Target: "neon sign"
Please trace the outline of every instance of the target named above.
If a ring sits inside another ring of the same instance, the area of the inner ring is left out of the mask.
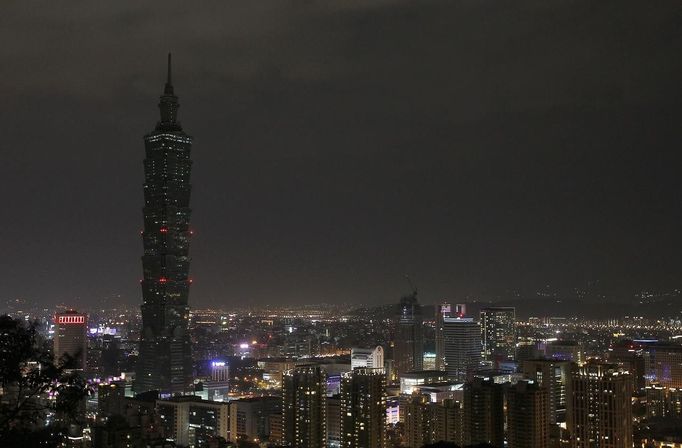
[[[58,322],[56,323],[63,324],[84,324],[85,322],[85,316],[72,315],[68,315],[66,316],[58,316]]]

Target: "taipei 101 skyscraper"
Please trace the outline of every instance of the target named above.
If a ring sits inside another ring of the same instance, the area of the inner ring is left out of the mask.
[[[189,275],[190,210],[189,205],[191,188],[190,181],[191,164],[190,155],[192,138],[183,131],[177,116],[179,105],[171,80],[171,57],[169,53],[167,81],[159,103],[160,119],[153,131],[144,137],[146,154],[144,162],[144,229],[142,233],[144,247],[142,289],[142,327],[134,387],[136,393],[154,390],[164,394],[185,392],[193,382],[190,340],[188,330],[189,316],[188,296],[191,282]]]

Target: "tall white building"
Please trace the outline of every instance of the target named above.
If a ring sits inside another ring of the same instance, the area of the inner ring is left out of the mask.
[[[351,348],[351,369],[362,368],[384,368],[384,351],[381,346],[377,346],[374,348]]]

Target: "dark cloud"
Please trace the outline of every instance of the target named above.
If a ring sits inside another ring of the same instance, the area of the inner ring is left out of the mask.
[[[132,303],[138,300],[143,148],[141,137],[155,125],[166,51],[174,51],[176,89],[181,99],[181,120],[195,138],[193,303],[213,303],[394,300],[403,288],[402,273],[413,273],[428,302],[442,296],[489,295],[507,288],[532,288],[549,283],[568,288],[599,278],[614,291],[679,287],[680,157],[682,12],[677,1],[587,0],[308,1],[208,2],[83,2],[7,2],[0,17],[0,118],[2,125],[0,183],[3,199],[0,231],[0,297],[28,296],[49,303],[59,300],[92,300],[118,291]]]

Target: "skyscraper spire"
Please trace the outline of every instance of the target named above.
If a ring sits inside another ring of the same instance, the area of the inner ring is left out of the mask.
[[[183,131],[177,119],[178,99],[174,94],[171,82],[171,57],[169,53],[167,82],[159,103],[161,118],[154,130],[145,136],[144,187],[144,230],[142,234],[144,253],[142,257],[143,273],[142,286],[142,327],[134,388],[137,393],[156,390],[166,393],[181,393],[188,390],[193,385],[192,370],[191,342],[189,336],[189,292],[191,281],[189,275],[190,259],[189,255],[190,233],[190,178],[192,162],[190,158],[192,138]]]
[[[171,71],[171,54],[169,51],[168,55],[167,70],[167,80],[165,85],[164,94],[165,95],[173,95],[174,93],[172,84]]]
[[[168,53],[167,72],[167,79],[165,85],[164,92],[160,99],[159,107],[160,111],[161,119],[156,128],[157,130],[172,131],[178,131],[182,130],[180,123],[177,120],[177,114],[179,107],[178,98],[174,93],[174,89],[172,83],[172,79],[171,52]]]

